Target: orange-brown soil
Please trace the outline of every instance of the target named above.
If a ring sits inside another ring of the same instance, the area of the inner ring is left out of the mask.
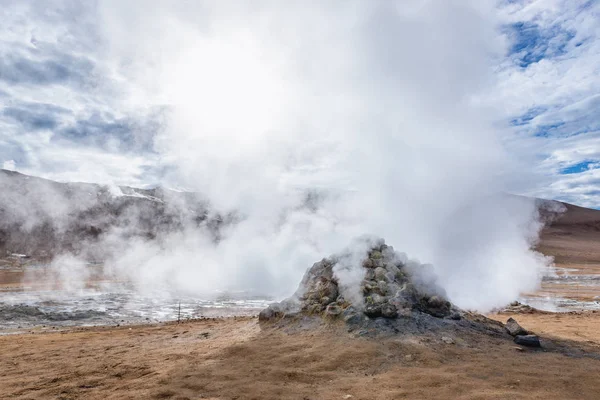
[[[527,314],[498,314],[490,316],[503,322],[511,315],[526,328],[542,336],[543,343],[552,345],[538,351],[520,348],[505,338],[467,336],[454,338],[454,343],[445,343],[435,336],[400,336],[376,340],[353,337],[340,326],[290,333],[269,328],[261,330],[255,318],[232,318],[143,326],[80,328],[57,332],[39,328],[30,333],[0,336],[0,398],[19,399],[382,399],[600,399],[600,312],[558,314],[535,312]],[[572,274],[600,274],[600,212],[569,206],[567,214],[544,230],[539,248],[545,254],[554,256],[558,267],[573,269]],[[576,285],[544,284],[539,294],[591,299],[600,294],[597,288]],[[21,272],[0,271],[0,287],[19,286]]]
[[[352,337],[339,327],[325,327],[318,330],[289,333],[268,328],[261,330],[255,318],[232,318],[146,326],[77,329],[63,332],[41,332],[0,337],[0,397],[15,399],[55,398],[62,399],[201,399],[396,399],[597,399],[600,392],[600,312],[558,315],[541,313],[515,316],[522,325],[574,351],[519,351],[510,340],[487,337],[456,338],[455,343],[447,344],[432,336],[390,338],[377,340]],[[498,319],[505,320],[508,315],[497,315]]]

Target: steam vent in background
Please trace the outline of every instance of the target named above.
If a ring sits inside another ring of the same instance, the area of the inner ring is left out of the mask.
[[[344,321],[348,330],[362,335],[443,332],[460,334],[469,331],[500,335],[507,335],[503,325],[484,316],[459,309],[448,301],[443,290],[435,282],[430,266],[407,260],[404,254],[396,252],[381,239],[371,240],[358,243],[356,247],[366,250],[361,252],[353,250],[324,259],[314,264],[305,274],[296,293],[289,299],[271,305],[260,313],[259,319],[264,325],[269,323],[289,325],[294,323],[307,324],[328,321]],[[447,341],[453,338],[444,337]]]

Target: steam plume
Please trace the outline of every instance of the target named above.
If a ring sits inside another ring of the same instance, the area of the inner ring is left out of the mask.
[[[202,232],[191,230],[173,235],[159,245],[144,240],[128,245],[111,263],[112,268],[144,286],[166,281],[183,290],[197,293],[215,288],[250,287],[280,296],[291,294],[307,266],[326,255],[339,252],[354,238],[367,233],[380,236],[397,249],[432,265],[432,272],[455,305],[483,310],[512,301],[520,292],[535,289],[540,271],[549,261],[530,250],[539,229],[534,201],[504,195],[519,190],[527,178],[505,151],[494,111],[485,108],[479,100],[494,87],[492,63],[507,49],[492,12],[492,1],[436,2],[410,0],[377,2],[195,2],[177,3],[157,1],[99,2],[97,11],[99,32],[108,55],[104,66],[122,83],[118,92],[119,106],[130,112],[166,105],[165,124],[154,140],[154,148],[165,164],[174,167],[165,180],[204,194],[215,212],[236,212],[240,221],[225,228],[217,245]]]

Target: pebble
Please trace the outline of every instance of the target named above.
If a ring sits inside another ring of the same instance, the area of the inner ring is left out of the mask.
[[[448,344],[453,344],[455,343],[453,339],[449,337],[445,336],[442,336],[441,340],[445,343]]]

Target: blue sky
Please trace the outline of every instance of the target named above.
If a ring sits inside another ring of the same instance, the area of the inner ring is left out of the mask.
[[[165,171],[170,171],[177,158],[163,152],[162,132],[172,107],[169,100],[142,101],[152,89],[153,77],[145,77],[143,90],[131,82],[147,72],[139,66],[138,50],[150,64],[171,50],[148,41],[144,29],[126,35],[119,33],[122,27],[111,27],[112,42],[107,37],[105,10],[95,2],[58,1],[46,3],[2,0],[0,36],[0,163],[3,167],[59,180],[74,180],[144,186],[165,183]],[[476,96],[479,103],[491,110],[508,152],[521,162],[522,171],[535,175],[529,186],[520,188],[524,194],[556,199],[600,209],[600,39],[600,2],[568,0],[491,1],[490,23],[496,26],[496,36],[489,40],[501,43],[502,51],[490,58],[489,69],[494,72],[492,89]],[[431,20],[452,29],[462,23],[442,14]],[[117,10],[135,25],[139,18],[133,6]],[[404,33],[391,28],[384,32],[384,42]],[[386,57],[388,53],[375,50],[373,57]],[[410,1],[410,7],[419,10],[420,1]],[[464,74],[467,79],[471,68],[466,62]],[[468,61],[470,55],[466,52],[460,56]],[[128,57],[122,57],[121,43]],[[206,13],[196,10],[200,19]],[[388,70],[380,69],[382,74],[392,74]]]
[[[546,176],[545,183],[532,192],[537,195],[591,207],[599,208],[598,187],[600,183],[600,91],[598,75],[600,71],[600,60],[598,36],[600,25],[600,3],[593,1],[529,1],[503,5],[510,21],[506,28],[507,36],[512,43],[505,63],[499,73],[506,80],[502,86],[515,92],[506,100],[512,104],[506,106],[511,114],[510,124],[516,136],[515,147],[521,147],[521,151],[536,155],[537,163],[533,166]]]

